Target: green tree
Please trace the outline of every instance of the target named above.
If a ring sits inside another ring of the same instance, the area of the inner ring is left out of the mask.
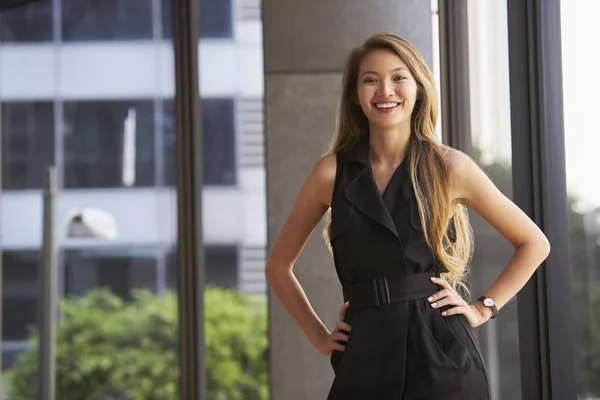
[[[57,397],[63,400],[95,400],[116,399],[171,400],[177,397],[178,365],[177,303],[175,293],[169,292],[160,298],[148,291],[133,291],[132,300],[126,302],[104,289],[97,289],[80,298],[65,300],[61,305],[62,317],[57,329]],[[257,400],[267,399],[267,360],[266,305],[263,299],[230,290],[207,288],[205,292],[206,322],[206,354],[208,398],[214,400],[226,398],[230,400],[246,399]],[[34,328],[31,333],[32,350],[21,353],[8,375],[8,390],[11,400],[28,400],[36,397],[37,365],[37,333]]]

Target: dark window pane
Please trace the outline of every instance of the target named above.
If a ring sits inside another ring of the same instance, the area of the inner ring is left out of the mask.
[[[130,299],[132,289],[146,289],[154,291],[156,287],[156,258],[153,249],[135,248],[127,248],[125,249],[116,249],[70,250],[65,252],[65,292],[67,296],[80,296],[95,288],[107,288],[112,292],[124,299]]]
[[[153,186],[155,181],[154,107],[152,101],[105,101],[103,102],[68,102],[64,104],[65,122],[64,144],[65,148],[65,188],[141,186]],[[125,125],[132,127],[126,135]]]
[[[135,0],[131,1],[117,0],[62,0],[62,30],[63,40],[68,41],[122,40],[150,39],[152,35],[152,0]]]
[[[52,31],[52,0],[40,0],[32,3],[5,11],[0,12],[0,42],[31,42],[52,41],[53,36]]]
[[[202,103],[203,163],[203,173],[204,185],[234,185],[236,181],[235,148],[234,100],[227,98],[222,99],[202,99]],[[165,184],[174,186],[176,169],[175,160],[175,135],[173,101],[164,101],[165,113],[163,130],[165,137]]]
[[[232,9],[231,0],[200,0],[199,5],[199,19],[200,23],[199,30],[199,34],[201,38],[227,38],[232,37]],[[172,38],[172,0],[162,0],[162,30],[164,38]]]
[[[40,262],[40,253],[36,251],[8,251],[3,253],[2,308],[2,334],[3,340],[10,341],[26,340],[29,326],[37,324],[37,309],[39,288],[38,283],[38,266]]]
[[[239,283],[238,272],[238,252],[236,246],[209,246],[205,247],[204,251],[205,259],[205,285],[211,285],[226,288],[238,288]],[[167,256],[167,287],[174,288],[177,286],[177,260],[176,251],[172,249]]]
[[[40,188],[42,184],[42,179],[45,166],[54,162],[54,120],[52,103],[44,102],[16,102],[1,104],[2,132],[2,189],[25,189]]]

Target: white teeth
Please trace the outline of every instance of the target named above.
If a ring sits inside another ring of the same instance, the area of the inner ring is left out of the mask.
[[[395,107],[399,105],[400,104],[395,102],[393,103],[379,103],[374,105],[378,108],[391,108]]]

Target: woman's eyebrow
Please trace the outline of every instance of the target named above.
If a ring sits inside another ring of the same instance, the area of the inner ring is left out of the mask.
[[[378,72],[370,70],[366,71],[365,71],[360,75],[361,77],[366,74],[370,74],[379,75]],[[389,71],[393,73],[394,72],[402,70],[408,71],[408,69],[404,67],[399,67]]]

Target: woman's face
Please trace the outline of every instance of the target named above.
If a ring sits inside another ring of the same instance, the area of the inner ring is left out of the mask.
[[[358,98],[361,107],[370,124],[386,129],[405,124],[410,123],[410,117],[414,108],[418,90],[417,83],[405,63],[393,52],[381,49],[377,49],[369,52],[360,65],[357,84]]]

